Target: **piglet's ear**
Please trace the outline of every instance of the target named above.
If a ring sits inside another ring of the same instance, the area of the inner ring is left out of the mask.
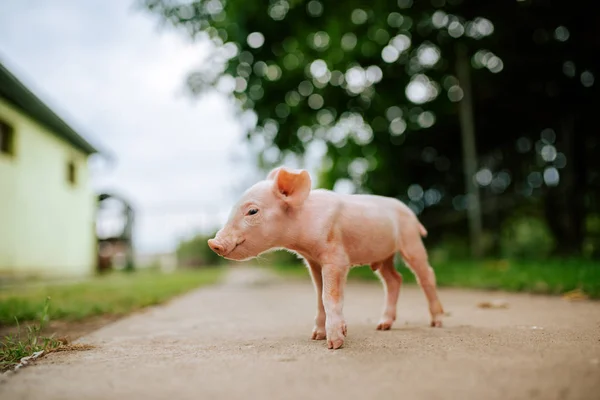
[[[267,176],[266,180],[272,180],[274,179],[276,175],[282,167],[277,167],[273,169],[272,169]]]
[[[307,198],[311,189],[311,181],[310,176],[306,170],[291,170],[281,166],[275,173],[273,187],[277,196],[281,198],[286,204],[292,207],[300,206]]]

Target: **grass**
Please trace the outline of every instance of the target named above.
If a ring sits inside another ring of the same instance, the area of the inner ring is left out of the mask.
[[[24,331],[18,325],[18,330],[16,334],[11,334],[4,337],[0,349],[0,372],[11,368],[18,364],[21,359],[40,351],[48,351],[58,348],[63,344],[59,341],[51,337],[42,337],[41,332],[48,320],[49,303],[49,299],[46,299],[38,323],[27,327]],[[17,319],[15,319],[16,324],[19,324]]]
[[[433,265],[436,274],[437,282],[440,287],[458,287],[533,293],[559,295],[575,290],[579,290],[592,299],[600,299],[600,263],[582,260],[546,260],[542,261],[508,260],[489,260],[478,262],[470,261],[440,262]],[[348,280],[378,280],[377,276],[367,266],[351,269]],[[275,270],[289,276],[299,276],[309,277],[308,271],[301,266],[277,265]],[[406,283],[415,283],[415,279],[412,273],[402,264],[397,267],[402,274]]]
[[[70,321],[76,321],[99,315],[123,315],[141,308],[161,303],[172,297],[202,285],[214,283],[220,277],[221,269],[211,268],[210,269],[177,271],[170,273],[163,273],[156,271],[141,271],[130,274],[117,272],[106,276],[97,277],[85,282],[70,284],[53,284],[0,290],[0,325],[14,325],[17,321],[29,321],[38,320],[43,311],[45,302],[48,297],[52,300],[48,312],[49,318]]]
[[[40,351],[47,352],[69,350],[86,350],[86,346],[69,345],[65,339],[57,339],[52,336],[43,336],[42,332],[50,320],[73,321],[81,321],[93,317],[103,315],[121,316],[142,308],[164,302],[175,296],[200,286],[215,283],[220,277],[221,269],[178,271],[171,273],[161,273],[157,271],[142,271],[131,274],[117,273],[91,279],[85,282],[70,284],[52,284],[24,287],[20,286],[9,289],[3,289],[0,293],[0,326],[16,326],[17,332],[5,335],[0,344],[0,372],[9,369],[18,364],[21,359]],[[21,326],[28,322],[26,327]]]

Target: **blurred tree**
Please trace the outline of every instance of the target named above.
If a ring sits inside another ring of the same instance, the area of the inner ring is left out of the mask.
[[[214,233],[213,235],[197,235],[186,240],[182,240],[178,245],[176,252],[178,265],[182,267],[195,267],[216,266],[224,264],[226,260],[215,253],[208,247],[207,242],[208,239],[214,237]]]
[[[458,107],[465,94],[455,73],[457,44],[463,45],[471,61],[476,140],[479,159],[474,180],[482,190],[482,208],[487,229],[498,230],[511,207],[541,196],[544,200],[547,221],[560,251],[568,254],[579,253],[585,236],[584,223],[587,210],[598,213],[597,194],[599,162],[588,157],[598,143],[592,132],[595,61],[593,56],[598,48],[598,17],[584,8],[548,0],[530,0],[507,2],[480,2],[472,0],[433,0],[427,2],[371,0],[336,3],[329,1],[272,0],[267,3],[212,0],[185,1],[167,0],[142,0],[145,6],[176,26],[184,28],[191,36],[209,38],[215,45],[215,54],[203,69],[190,73],[187,84],[194,95],[215,87],[236,97],[240,112],[255,111],[258,123],[248,134],[248,139],[262,146],[258,161],[265,169],[282,162],[300,164],[305,152],[325,153],[319,185],[348,192],[373,193],[401,198],[422,217],[427,226],[454,224],[455,232],[465,232],[464,213],[469,204],[462,172],[462,151]],[[500,234],[496,234],[495,249],[499,251]]]

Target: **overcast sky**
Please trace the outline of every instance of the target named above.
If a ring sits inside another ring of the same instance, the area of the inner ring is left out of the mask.
[[[16,75],[64,119],[94,144],[115,156],[116,164],[110,168],[94,169],[94,189],[114,191],[130,199],[137,211],[136,244],[141,252],[158,252],[172,249],[179,237],[197,230],[217,225],[224,220],[235,198],[231,188],[236,184],[244,186],[242,171],[247,171],[251,166],[242,136],[241,128],[234,118],[227,101],[217,95],[198,100],[192,99],[184,93],[184,76],[207,55],[206,45],[189,43],[181,32],[170,29],[159,29],[156,19],[144,12],[133,9],[131,0],[5,0],[0,3],[0,58]],[[231,161],[235,152],[246,157],[246,161]]]

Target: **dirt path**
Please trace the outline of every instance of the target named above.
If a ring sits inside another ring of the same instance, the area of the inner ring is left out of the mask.
[[[449,315],[442,330],[430,328],[424,296],[416,287],[405,287],[400,296],[398,320],[393,331],[377,332],[375,328],[383,302],[383,293],[379,285],[351,283],[347,290],[345,310],[349,333],[344,349],[336,351],[327,350],[325,341],[309,341],[313,321],[315,296],[310,282],[281,282],[256,274],[253,270],[235,269],[225,284],[196,291],[171,303],[116,322],[81,339],[98,347],[88,352],[53,354],[5,380],[0,386],[0,398],[4,400],[31,399],[173,399],[399,399],[600,399],[600,303],[569,302],[556,298],[441,289],[440,294]],[[480,309],[476,303],[500,297],[508,301],[509,309]]]

